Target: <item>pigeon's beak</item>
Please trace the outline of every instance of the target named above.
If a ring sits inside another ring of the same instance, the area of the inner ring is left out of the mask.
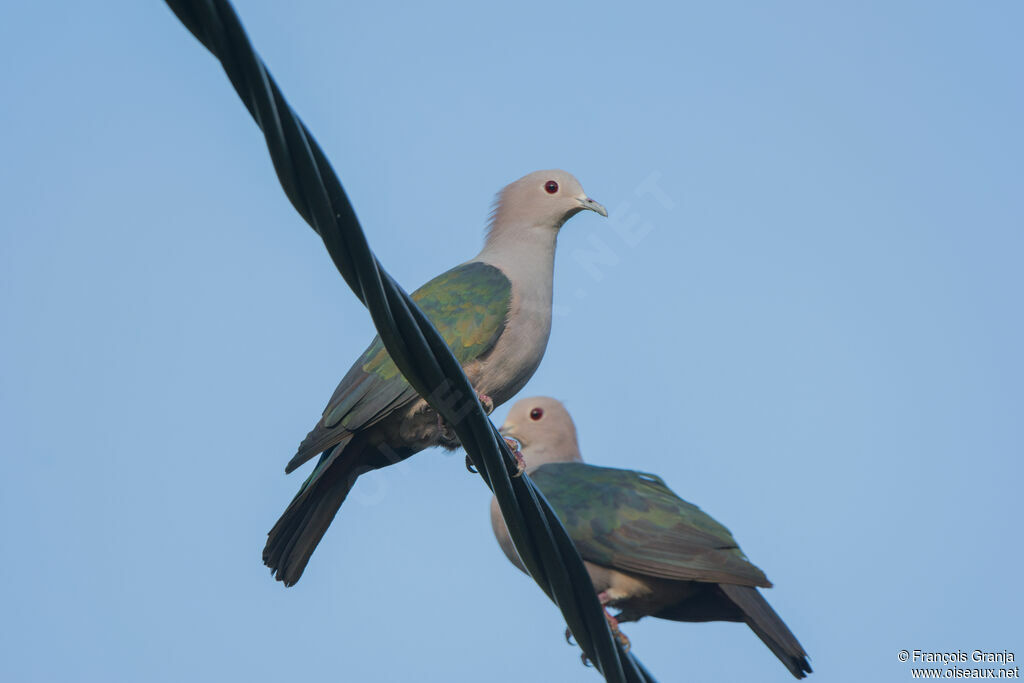
[[[506,436],[516,438],[514,435],[515,426],[507,422],[501,426],[498,431],[502,436]]]
[[[591,198],[585,196],[583,197],[577,198],[582,208],[587,210],[591,210],[604,217],[608,217],[608,213],[605,207]]]

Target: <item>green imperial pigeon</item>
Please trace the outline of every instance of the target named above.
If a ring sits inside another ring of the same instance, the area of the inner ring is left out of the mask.
[[[602,605],[621,610],[615,618],[607,615],[613,631],[626,646],[629,642],[618,629],[618,622],[635,621],[645,616],[688,622],[721,621],[745,622],[798,680],[811,672],[803,647],[755,587],[771,587],[763,572],[748,561],[727,529],[695,506],[679,498],[658,476],[639,472],[583,464],[573,423],[563,404],[553,398],[537,397],[515,402],[500,432],[518,441],[529,475],[563,522],[580,553]],[[495,499],[491,501],[491,518],[494,532],[503,551],[516,566],[525,571],[511,541]]]
[[[474,258],[432,279],[411,296],[435,325],[462,366],[488,412],[512,397],[525,385],[540,364],[550,334],[555,241],[562,225],[577,212],[589,209],[607,217],[604,207],[588,197],[572,174],[558,170],[534,172],[505,187],[498,196],[482,251]],[[269,535],[262,557],[277,579],[290,586],[299,580],[309,559],[359,475],[392,464],[431,446],[459,447],[453,432],[406,381],[377,337],[344,376],[319,419],[284,470],[289,473],[319,454],[319,461]],[[437,387],[440,401],[450,394],[446,387]]]

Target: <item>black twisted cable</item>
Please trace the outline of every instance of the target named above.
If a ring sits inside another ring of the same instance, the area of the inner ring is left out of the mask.
[[[289,105],[250,43],[228,0],[165,0],[181,21],[220,62],[236,91],[263,132],[281,186],[300,215],[320,235],[339,272],[368,310],[387,350],[408,381],[453,428],[485,482],[495,494],[516,549],[535,581],[558,606],[581,648],[609,682],[644,683],[655,679],[613,638],[578,552],[552,509],[527,476],[512,478],[509,473],[515,466],[512,454],[484,412],[462,369],[433,325],[376,260],[341,184],[320,147]]]

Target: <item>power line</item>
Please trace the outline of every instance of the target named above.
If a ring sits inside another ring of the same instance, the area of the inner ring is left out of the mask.
[[[515,458],[483,410],[476,393],[438,331],[376,259],[340,182],[315,139],[291,108],[259,56],[254,51],[235,12],[228,0],[165,0],[181,21],[221,63],[236,91],[263,132],[277,176],[287,196],[302,218],[320,235],[340,274],[369,311],[384,346],[412,387],[446,420],[456,433],[481,476],[495,494],[514,545],[529,573],[560,610],[583,652],[610,683],[653,683],[653,677],[612,635],[583,562],[557,516],[527,476],[509,476],[516,471]]]

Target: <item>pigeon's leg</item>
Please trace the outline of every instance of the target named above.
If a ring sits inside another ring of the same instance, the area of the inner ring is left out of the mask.
[[[436,412],[435,416],[438,433],[438,438],[442,446],[446,448],[453,449],[459,447],[459,442],[454,429],[445,421],[440,412]]]
[[[601,591],[598,595],[599,600],[612,633],[627,652],[630,650],[631,644],[629,639],[620,629],[618,619],[608,611],[608,606],[613,600],[612,596],[606,591]]]
[[[598,597],[611,631],[613,635],[622,646],[624,651],[627,652],[631,649],[631,643],[629,639],[620,629],[618,620],[608,610],[607,605],[613,600],[607,592],[603,591],[598,593]],[[581,657],[582,663],[586,666],[591,666],[590,662],[585,653],[581,653]],[[567,628],[565,632],[566,641],[571,645],[571,631]]]
[[[521,445],[519,441],[513,437],[507,436],[503,436],[504,440],[512,452],[515,459],[517,470],[511,475],[514,479],[522,476],[526,469],[526,462],[521,450]]]
[[[606,608],[604,610],[605,617],[611,630],[612,634],[620,644],[625,652],[629,652],[631,648],[631,643],[629,639],[620,629],[617,619],[608,612]],[[584,666],[590,667],[591,663],[585,652],[581,654],[581,660]],[[567,642],[572,643],[570,639],[571,635],[571,631],[567,628],[565,634]]]
[[[608,612],[607,608],[605,608],[604,612],[612,633],[622,646],[624,651],[627,652],[631,649],[631,643],[629,639],[620,629],[617,619]]]
[[[439,432],[439,439],[443,447],[451,449],[459,448],[460,444],[454,429],[444,420],[439,412],[436,416],[437,425]],[[478,393],[478,398],[486,414],[491,414],[495,408],[493,400],[486,394]],[[467,463],[467,469],[473,470]]]
[[[513,452],[516,462],[516,471],[511,474],[512,478],[518,478],[525,472],[526,466],[525,459],[520,450],[521,444],[515,438],[506,436],[504,438],[509,447]],[[468,454],[465,460],[465,465],[468,471],[475,474],[477,470],[473,464]]]

